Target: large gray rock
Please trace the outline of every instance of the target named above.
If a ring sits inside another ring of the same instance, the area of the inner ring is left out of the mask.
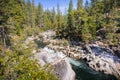
[[[115,55],[114,54],[112,50],[108,48],[103,48],[97,45],[88,45],[86,46],[90,48],[89,49],[91,52],[91,54],[86,56],[88,56],[88,58],[86,58],[86,60],[89,66],[95,70],[98,71],[102,72],[106,74],[110,74],[116,76],[119,80],[120,78],[120,58],[119,58]],[[90,59],[91,56],[92,59]]]
[[[51,64],[53,66],[54,72],[53,70],[54,73],[52,74],[54,74],[58,77],[59,77],[60,80],[75,80],[75,72],[73,71],[68,59],[67,58],[64,54],[56,52],[55,54],[54,50],[48,49],[47,47],[43,49],[42,49],[40,53],[36,53],[35,56],[39,61],[39,64],[40,62],[41,66],[44,66],[46,64]]]
[[[102,72],[106,74],[114,75],[115,76],[119,79],[120,77],[120,58],[119,58],[115,55],[114,54],[112,50],[107,47],[101,47],[97,44],[88,44],[84,46],[84,50],[75,49],[75,47],[64,47],[63,45],[64,50],[63,48],[62,50],[60,46],[55,46],[53,45],[49,46],[49,48],[54,49],[56,51],[60,51],[64,53],[65,55],[75,59],[83,59],[89,66],[90,67],[95,70],[98,71]]]

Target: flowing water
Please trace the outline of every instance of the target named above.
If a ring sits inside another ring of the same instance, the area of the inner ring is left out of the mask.
[[[72,67],[76,74],[76,80],[118,80],[113,76],[107,75],[100,72],[95,71],[89,67],[87,65],[84,61],[78,60],[73,59],[68,57],[69,60],[72,66]],[[114,61],[118,61],[119,63],[120,59],[118,57],[114,56],[113,56],[112,52],[108,51],[110,50],[105,50],[98,47],[91,47],[92,52],[97,56],[102,56],[100,57],[108,58],[108,57],[113,59]],[[43,46],[41,47],[47,50],[47,51],[52,53],[53,55],[57,55],[61,57],[65,57],[67,55],[63,55],[65,54],[58,52],[53,51],[55,50],[47,49],[49,48],[45,47],[46,45],[45,43],[45,46]],[[36,42],[38,45],[38,46],[42,45],[40,44],[36,41]],[[48,31],[47,34],[49,34]],[[43,44],[44,44],[43,42],[42,46]]]
[[[89,67],[87,65],[84,61],[78,60],[73,59],[68,57],[69,60],[72,66],[72,67],[76,74],[76,80],[118,80],[113,76],[107,75],[100,72],[95,71]],[[48,50],[46,51],[50,52],[61,57],[65,57],[67,55],[64,55],[64,54],[60,52],[56,52],[53,50],[46,48],[43,49]]]
[[[76,80],[118,80],[113,76],[107,75],[100,72],[95,71],[89,67],[88,67],[84,61],[79,60],[75,60],[70,58],[70,62],[74,71],[75,71],[76,75]]]

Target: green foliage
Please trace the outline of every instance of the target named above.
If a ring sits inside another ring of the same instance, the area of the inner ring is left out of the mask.
[[[37,26],[42,27],[43,25],[43,9],[41,4],[39,3],[37,11],[37,16],[36,14],[37,18],[36,16],[36,22]]]
[[[0,17],[0,23],[1,21],[0,26],[2,26],[0,30],[0,32],[2,32],[0,35],[2,35],[2,39],[1,37],[2,43],[4,43],[4,46],[10,46],[10,39],[9,35],[12,33],[13,34],[20,34],[21,30],[22,32],[23,27],[24,26],[22,26],[25,20],[24,10],[23,10],[21,5],[23,4],[21,1],[17,0],[8,0],[10,1],[5,0],[1,0],[0,3],[0,11],[2,15]]]
[[[63,46],[68,46],[69,42],[67,40],[63,39]]]
[[[82,8],[83,0],[78,0],[77,6],[77,10],[80,10]]]
[[[80,39],[83,41],[88,42],[91,40],[95,40],[97,36],[101,36],[102,35],[102,37],[100,37],[105,39],[103,40],[108,40],[112,41],[116,43],[117,39],[118,40],[115,36],[116,32],[115,34],[117,28],[119,25],[120,14],[118,14],[119,12],[119,10],[117,10],[119,2],[118,0],[113,1],[109,0],[102,1],[100,0],[91,0],[91,4],[90,5],[87,1],[85,6],[86,7],[82,6],[82,0],[78,0],[77,7],[77,9],[75,10],[73,10],[73,5],[72,0],[70,0],[68,11],[68,13],[64,18],[67,16],[68,17],[67,19],[67,23],[64,22],[61,28],[60,28],[56,31],[58,36],[61,36],[67,38],[75,38],[76,41],[78,37]],[[105,30],[105,33],[103,34],[100,33],[98,32],[102,30]],[[65,25],[65,26],[63,25],[65,24]],[[114,38],[116,39],[113,39]]]
[[[11,46],[11,49],[5,49],[5,48],[0,50],[0,76],[2,80],[6,80],[10,79],[9,80],[13,79],[14,80],[40,80],[38,79],[45,80],[57,80],[50,72],[50,70],[46,69],[45,68],[40,66],[40,65],[36,59],[34,59],[34,54],[32,52],[37,49],[37,45],[34,41],[30,41],[26,43],[24,42],[26,41],[20,38],[23,38],[22,34],[21,36],[16,36],[15,39],[17,40],[11,41],[15,43]]]
[[[76,25],[76,30],[77,30],[79,35],[80,35],[82,34],[81,29],[82,31],[82,27],[85,27],[83,26],[85,22],[86,23],[88,19],[87,16],[87,14],[84,9],[80,9],[75,11],[74,12],[75,24],[76,24],[75,27]]]
[[[82,31],[81,38],[82,36],[82,41],[86,42],[86,43],[90,42],[88,41],[91,40],[91,36],[90,32],[88,28],[90,27],[85,23],[82,28],[81,33]]]
[[[15,30],[16,28],[16,32],[15,33],[19,34],[22,28],[22,26],[23,22],[24,24],[25,18],[24,12],[22,8],[21,3],[19,3],[19,1],[14,0],[10,0],[9,4],[10,6],[8,12],[9,10],[9,12],[8,16],[9,14],[8,18],[9,16],[7,23],[8,21],[8,26],[13,27],[14,27]]]
[[[31,16],[30,18],[31,14],[31,1],[30,0],[26,0],[25,6],[26,8],[25,9],[26,21],[25,22],[27,26],[31,27]]]
[[[43,19],[37,19],[42,17],[42,14],[43,16],[41,5],[37,10],[34,4],[34,0],[29,0],[25,2],[22,0],[0,0],[0,33],[1,31],[0,36],[2,36],[2,40],[0,37],[1,42],[0,45],[0,80],[57,80],[50,72],[43,67],[42,68],[34,58],[32,52],[38,48],[37,44],[33,41],[32,40],[29,44],[25,44],[25,41],[28,36],[37,35],[43,30],[35,26],[35,22],[36,23],[38,27],[42,22]],[[13,45],[8,45],[7,43],[8,39],[6,38],[10,37],[9,40],[10,40],[9,42]],[[51,19],[47,17],[49,21]],[[50,26],[52,25],[47,24]],[[48,12],[47,16],[49,14]],[[37,15],[36,13],[37,11]],[[39,11],[40,10],[42,11]],[[36,19],[36,22],[35,21]],[[4,44],[1,44],[2,43]]]
[[[44,13],[44,30],[52,29],[51,28],[52,24],[50,18],[50,16],[46,14],[50,13],[47,11]]]
[[[31,7],[31,26],[32,28],[35,27],[35,15],[36,17],[35,7],[34,0],[32,0]]]
[[[52,29],[53,29],[57,27],[57,19],[56,21],[57,16],[56,12],[54,7],[53,6],[52,13],[52,20],[51,18],[52,25]]]
[[[67,31],[68,29],[67,35],[71,38],[73,36],[75,35],[71,35],[74,33],[75,27],[75,22],[73,9],[73,4],[72,0],[70,0],[68,12],[68,16],[67,25]]]
[[[114,45],[118,45],[119,43],[118,39],[114,38],[113,39],[113,43]]]
[[[0,75],[1,79],[8,80],[9,78],[9,80],[13,79],[14,80],[29,80],[27,79],[32,80],[57,80],[50,72],[45,70],[44,68],[40,67],[40,66],[36,60],[32,59],[31,52],[32,51],[28,49],[26,50],[27,49],[17,50],[21,47],[23,46],[17,47],[19,46],[15,47],[14,47],[13,51],[9,50],[7,50],[3,53],[0,53],[1,57],[0,55],[0,64],[1,66],[0,71]]]
[[[58,29],[61,28],[61,22],[62,24],[61,19],[61,14],[60,9],[58,4],[57,9],[57,19],[56,17],[57,21],[57,27]]]
[[[77,9],[73,11],[73,4],[72,0],[70,0],[68,11],[68,15],[67,13],[63,15],[60,10],[59,6],[58,4],[57,10],[57,14],[55,8],[52,9],[54,10],[48,10],[48,9],[44,11],[41,4],[39,2],[39,5],[35,7],[34,0],[25,0],[27,1],[21,0],[0,0],[0,52],[0,79],[6,80],[35,80],[39,79],[44,80],[56,80],[53,75],[50,74],[50,72],[39,66],[39,64],[33,59],[32,54],[33,56],[32,51],[36,49],[37,49],[37,45],[33,42],[31,42],[29,46],[29,44],[24,44],[24,42],[28,36],[38,35],[38,34],[44,30],[52,29],[56,30],[56,32],[57,36],[67,38],[74,38],[78,38],[82,41],[86,42],[87,43],[91,40],[96,39],[96,36],[101,36],[101,35],[105,36],[103,40],[105,40],[112,44],[117,45],[119,41],[118,42],[120,34],[115,32],[120,26],[120,22],[119,24],[120,19],[120,15],[119,10],[120,1],[118,0],[91,0],[91,4],[89,5],[87,1],[85,6],[86,7],[82,6],[83,2],[83,0],[78,0]],[[68,43],[66,39],[63,44],[64,46],[68,45]],[[98,32],[102,30],[106,31],[105,32],[105,34],[102,34]],[[8,49],[10,48],[6,48],[10,46],[12,48]]]

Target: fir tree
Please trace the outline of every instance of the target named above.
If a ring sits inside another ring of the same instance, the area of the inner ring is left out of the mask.
[[[78,10],[82,8],[82,2],[83,4],[82,0],[78,0],[77,6],[77,10]]]
[[[41,3],[39,3],[38,6],[37,11],[37,15],[36,22],[37,26],[42,27],[43,25],[43,12],[44,14],[43,9]]]
[[[61,12],[58,4],[57,7],[57,23],[58,23],[57,27],[60,28],[61,28]]]
[[[68,22],[67,23],[68,25],[67,30],[68,28],[68,33],[69,37],[75,36],[73,35],[75,27],[74,15],[73,8],[73,4],[72,0],[70,0],[68,12]]]
[[[31,26],[32,28],[35,27],[35,9],[34,0],[32,0],[31,11]]]

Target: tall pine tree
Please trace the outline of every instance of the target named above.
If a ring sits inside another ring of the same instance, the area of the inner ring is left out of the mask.
[[[35,7],[34,0],[32,0],[31,11],[32,15],[31,13],[31,26],[32,28],[35,27]]]
[[[36,16],[37,14],[36,21],[37,26],[42,27],[43,27],[43,18],[44,14],[43,9],[41,3],[39,3],[38,6],[37,11],[37,13]]]
[[[68,27],[67,28],[69,37],[71,38],[73,35],[74,37],[73,32],[74,34],[75,24],[74,15],[73,8],[73,4],[72,0],[70,0],[68,11],[68,22],[67,20]]]
[[[77,10],[81,9],[82,7],[83,0],[78,0],[77,6]]]
[[[61,13],[60,8],[58,3],[57,8],[57,27],[60,28],[61,28]]]

